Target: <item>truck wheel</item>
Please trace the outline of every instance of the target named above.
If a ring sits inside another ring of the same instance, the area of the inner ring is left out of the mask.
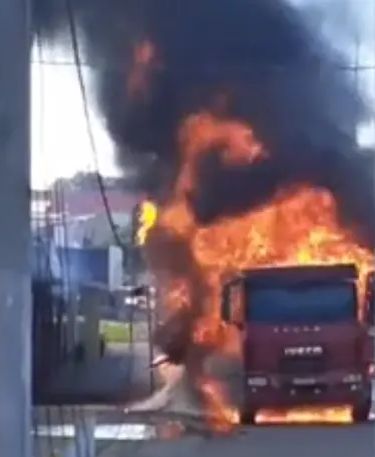
[[[256,411],[250,410],[241,411],[241,424],[246,425],[251,425],[255,424]]]
[[[354,422],[358,423],[362,423],[367,421],[368,420],[371,407],[371,402],[372,401],[368,400],[366,402],[355,405],[354,404],[353,413],[353,418]]]

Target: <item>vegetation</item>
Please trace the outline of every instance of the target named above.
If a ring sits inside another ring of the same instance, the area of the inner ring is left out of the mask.
[[[130,327],[129,323],[120,322],[114,321],[104,321],[104,320],[100,322],[100,332],[104,338],[107,343],[130,343]]]

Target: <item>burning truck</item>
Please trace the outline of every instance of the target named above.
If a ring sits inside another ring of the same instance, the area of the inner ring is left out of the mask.
[[[220,217],[210,224],[199,223],[188,196],[196,184],[195,163],[200,152],[218,137],[229,145],[221,160],[236,163],[268,160],[250,128],[237,122],[218,120],[206,113],[188,119],[182,130],[183,149],[187,155],[177,182],[174,198],[159,210],[158,222],[150,234],[147,246],[150,264],[158,276],[164,303],[170,315],[155,338],[174,364],[184,363],[209,417],[213,417],[212,426],[221,429],[244,420],[254,420],[257,409],[266,409],[257,421],[283,419],[275,407],[303,407],[303,411],[293,416],[296,421],[329,421],[341,422],[366,419],[371,402],[370,376],[373,369],[372,341],[367,332],[372,324],[373,314],[372,282],[373,256],[371,250],[359,243],[355,232],[346,228],[340,221],[337,203],[333,194],[324,189],[306,185],[286,187],[261,206],[238,215]],[[225,380],[219,381],[205,372],[205,359],[214,351],[242,361],[245,401],[240,407],[231,400]],[[252,383],[267,383],[263,387]]]
[[[241,417],[243,422],[255,422],[256,412],[261,409],[310,405],[346,406],[355,421],[364,421],[368,419],[371,406],[371,384],[374,373],[374,340],[370,333],[374,327],[374,285],[372,272],[368,277],[364,296],[360,294],[357,283],[357,272],[355,266],[334,265],[330,266],[308,266],[288,268],[274,268],[251,270],[238,275],[224,287],[223,300],[223,319],[243,330],[243,336],[245,401],[242,406]],[[365,300],[364,307],[360,308],[360,300]]]

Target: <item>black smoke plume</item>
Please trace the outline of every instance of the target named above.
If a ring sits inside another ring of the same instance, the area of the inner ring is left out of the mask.
[[[98,100],[109,132],[116,143],[120,162],[125,163],[129,151],[143,163],[142,155],[153,155],[151,172],[145,173],[145,187],[159,196],[167,193],[179,167],[176,133],[181,120],[190,113],[213,108],[218,95],[227,94],[227,103],[221,115],[249,122],[258,138],[270,153],[270,159],[255,166],[228,169],[221,164],[218,156],[214,168],[203,165],[198,169],[202,185],[191,199],[199,219],[207,224],[223,213],[238,213],[265,201],[279,188],[293,182],[307,182],[333,190],[339,204],[343,221],[356,228],[362,241],[368,245],[374,245],[375,226],[373,168],[371,157],[358,150],[354,129],[368,114],[351,81],[354,77],[337,54],[310,30],[298,12],[282,0],[70,0],[83,40],[86,58],[95,68]],[[66,0],[34,0],[35,29],[44,37],[51,37],[59,31],[68,39],[66,13]],[[153,43],[158,64],[151,67],[144,93],[139,98],[127,93],[126,86],[133,67],[135,46],[147,40]]]

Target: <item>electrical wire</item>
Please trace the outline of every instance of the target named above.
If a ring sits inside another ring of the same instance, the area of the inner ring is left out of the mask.
[[[81,91],[87,130],[96,168],[99,187],[109,222],[115,239],[120,246],[123,247],[123,243],[119,239],[117,231],[114,225],[105,190],[104,182],[99,170],[99,166],[98,155],[94,136],[92,128],[87,96],[82,70],[80,51],[76,23],[74,15],[74,11],[70,0],[66,0],[68,19],[70,29],[74,59],[76,64],[79,83]],[[132,307],[130,310],[129,327],[129,344],[130,354],[134,353],[134,337],[133,333],[134,315],[134,311]],[[131,385],[131,374],[133,367],[132,359],[130,359],[128,367],[129,367],[127,376],[128,380],[127,384],[130,389]],[[154,384],[153,375],[150,373],[150,389],[153,390]],[[153,355],[153,349],[152,342],[149,341],[150,347],[149,352]],[[150,331],[151,322],[148,316],[148,330]],[[106,446],[100,451],[100,455],[110,446]],[[150,311],[148,308],[148,314]]]
[[[82,70],[80,49],[77,30],[77,26],[73,6],[70,0],[65,0],[72,47],[75,65],[82,98],[84,114],[86,121],[86,127],[91,150],[93,155],[96,172],[95,172],[104,208],[105,208],[106,214],[114,239],[120,247],[124,248],[123,244],[117,230],[116,226],[114,222],[106,192],[104,181],[99,169],[99,162],[97,149],[94,134],[92,127],[91,118],[88,101],[87,93]]]
[[[120,238],[115,224],[113,218],[106,192],[104,181],[99,169],[98,153],[92,125],[87,94],[85,83],[82,71],[80,47],[78,38],[77,27],[74,10],[71,0],[65,0],[72,47],[77,74],[79,84],[82,98],[86,127],[91,149],[93,156],[99,190],[101,195],[103,204],[110,227],[116,243],[122,248],[124,253],[126,249]],[[132,335],[133,331],[133,313],[131,313],[129,325],[130,325],[130,339],[129,343],[131,352],[133,352],[133,339]],[[133,368],[130,363],[129,368],[129,378]],[[128,381],[130,385],[130,379]]]
[[[77,75],[81,93],[87,132],[91,150],[93,155],[97,181],[102,201],[113,237],[117,245],[125,252],[125,248],[119,235],[116,226],[114,222],[106,192],[104,181],[99,169],[98,153],[94,133],[93,131],[86,89],[82,69],[81,56],[74,10],[70,0],[66,0],[66,7],[72,47]],[[127,366],[126,379],[125,385],[130,389],[133,369],[133,361],[131,356]],[[129,352],[132,356],[134,352],[133,341],[133,315],[131,315],[129,324],[131,329],[130,333]],[[85,425],[84,417],[81,418],[84,429],[86,443],[88,440],[87,431]],[[79,411],[83,416],[82,411]]]
[[[254,71],[254,69],[268,70],[297,69],[307,69],[316,65],[311,64],[303,65],[300,64],[296,65],[291,65],[267,63],[268,64],[257,65],[249,67],[249,71]],[[332,68],[338,71],[356,72],[359,71],[371,71],[375,70],[375,65],[357,65],[331,64]],[[48,59],[38,60],[40,59],[35,59],[31,61],[32,64],[36,64],[50,66],[75,67],[77,63],[70,61],[64,60],[60,61]],[[81,67],[86,68],[93,69],[97,69],[98,67],[92,63],[86,62],[81,62]],[[106,71],[111,71],[116,68],[122,69],[120,64],[111,68],[111,66],[107,67]],[[235,67],[225,67],[224,66],[220,69],[230,69]],[[243,70],[246,72],[246,67],[242,65]],[[99,69],[103,71],[103,67]]]

